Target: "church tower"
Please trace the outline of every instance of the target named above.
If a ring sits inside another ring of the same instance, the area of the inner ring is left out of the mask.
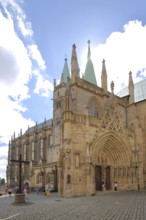
[[[66,90],[70,81],[70,76],[67,59],[66,57],[65,60],[63,68],[61,77],[60,82],[57,86],[55,80],[54,86],[53,103],[53,121],[54,119],[53,128],[54,132],[53,139],[53,145],[58,148],[59,148],[61,144],[62,126],[62,117],[64,106],[65,100],[64,96],[65,97]],[[74,71],[75,73],[75,70]]]
[[[83,79],[84,79],[89,82],[95,85],[97,85],[97,83],[95,75],[94,68],[91,58],[90,42],[90,41],[89,39],[88,44],[88,51],[87,58],[87,62],[85,70],[85,75],[84,73]]]

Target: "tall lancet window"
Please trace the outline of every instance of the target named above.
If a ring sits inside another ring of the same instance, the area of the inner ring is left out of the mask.
[[[40,155],[43,160],[44,154],[44,140],[42,138],[41,140],[40,153],[42,155]]]
[[[17,146],[16,149],[16,158],[18,161],[19,155],[19,146]]]
[[[35,142],[33,140],[32,145],[32,160],[35,160]]]
[[[95,98],[93,98],[89,101],[88,112],[89,116],[96,117],[98,118],[99,116],[98,106],[97,101]]]
[[[18,167],[16,163],[14,166],[14,174],[15,182],[17,182],[18,178]]]
[[[24,144],[24,160],[26,160],[26,144]]]

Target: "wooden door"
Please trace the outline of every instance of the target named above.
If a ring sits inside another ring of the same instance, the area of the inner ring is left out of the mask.
[[[95,169],[95,187],[96,191],[101,191],[102,189],[102,184],[101,171],[101,166],[96,166]]]
[[[106,182],[105,187],[106,185],[106,190],[110,190],[111,189],[110,178],[110,167],[108,165],[106,168]]]

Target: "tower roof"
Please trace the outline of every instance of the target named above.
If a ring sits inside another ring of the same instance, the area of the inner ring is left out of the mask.
[[[97,85],[97,83],[95,75],[94,68],[91,58],[90,43],[90,41],[88,41],[88,48],[87,61],[85,71],[85,75],[84,73],[83,79],[84,79],[89,82],[93,84]]]
[[[67,58],[65,58],[65,60],[62,73],[61,79],[61,83],[67,83],[69,78],[70,78],[69,70],[67,60]]]

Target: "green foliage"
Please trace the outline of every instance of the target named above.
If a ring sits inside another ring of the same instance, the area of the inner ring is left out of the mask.
[[[5,180],[6,179],[2,178],[0,180],[0,185],[4,185],[5,184]]]

